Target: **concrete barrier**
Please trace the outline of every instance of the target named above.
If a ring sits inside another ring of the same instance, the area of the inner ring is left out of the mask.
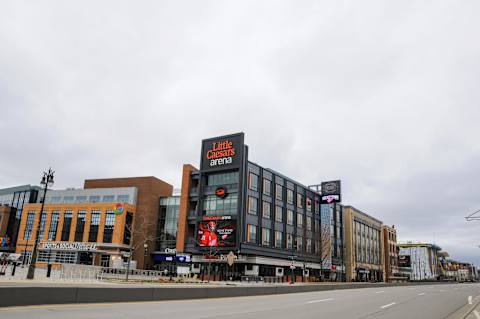
[[[0,287],[0,307],[35,305],[58,304],[87,303],[122,302],[145,301],[179,300],[209,298],[251,296],[281,294],[348,289],[373,288],[431,284],[439,284],[443,282],[421,282],[422,283],[370,284],[366,283],[338,284],[322,284],[282,286],[271,286],[223,287],[123,287],[30,287],[20,286]]]

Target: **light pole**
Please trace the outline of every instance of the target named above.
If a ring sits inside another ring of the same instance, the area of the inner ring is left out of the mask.
[[[35,264],[37,259],[39,235],[41,226],[41,218],[43,211],[48,187],[52,186],[54,182],[53,177],[54,179],[54,172],[50,167],[48,172],[44,172],[40,185],[44,185],[44,189],[43,198],[40,211],[37,225],[36,230],[35,240],[33,246],[31,261],[29,266],[27,275],[27,279],[34,279],[35,268]]]

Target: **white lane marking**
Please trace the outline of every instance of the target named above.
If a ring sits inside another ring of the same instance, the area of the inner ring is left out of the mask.
[[[384,293],[386,291],[376,291],[378,292],[374,292],[377,294]]]
[[[473,296],[469,296],[468,299],[469,306],[470,305],[472,305],[473,304],[472,297]]]
[[[335,300],[332,298],[328,298],[326,299],[314,300],[306,302],[309,304],[316,303],[317,303],[321,302]]]
[[[379,308],[383,309],[387,308],[396,304],[397,303],[393,302],[392,303],[382,306]]]
[[[426,294],[423,292],[421,293],[419,293],[418,296],[421,296]]]
[[[480,319],[480,313],[476,310],[473,311],[473,312],[475,315],[477,319]]]

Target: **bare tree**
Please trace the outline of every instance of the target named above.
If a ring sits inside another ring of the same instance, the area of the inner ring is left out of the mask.
[[[130,239],[129,252],[126,271],[125,281],[129,281],[129,274],[132,255],[140,248],[145,246],[152,242],[154,243],[159,237],[150,234],[153,232],[155,235],[155,224],[148,221],[144,215],[140,220],[137,215],[134,222],[130,224],[125,224],[125,231],[130,233]]]

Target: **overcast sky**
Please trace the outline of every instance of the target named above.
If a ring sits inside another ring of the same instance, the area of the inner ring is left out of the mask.
[[[480,208],[480,25],[478,1],[178,1],[32,1],[14,1],[0,2],[0,146],[0,187],[39,183],[42,172],[52,166],[56,172],[56,188],[81,187],[85,178],[155,175],[179,188],[182,163],[199,164],[201,138],[243,131],[250,149],[249,159],[278,171],[304,184],[312,184],[333,179],[342,179],[344,202],[397,227],[400,240],[433,241],[449,252],[453,258],[480,263],[480,222],[466,222],[464,217]]]

